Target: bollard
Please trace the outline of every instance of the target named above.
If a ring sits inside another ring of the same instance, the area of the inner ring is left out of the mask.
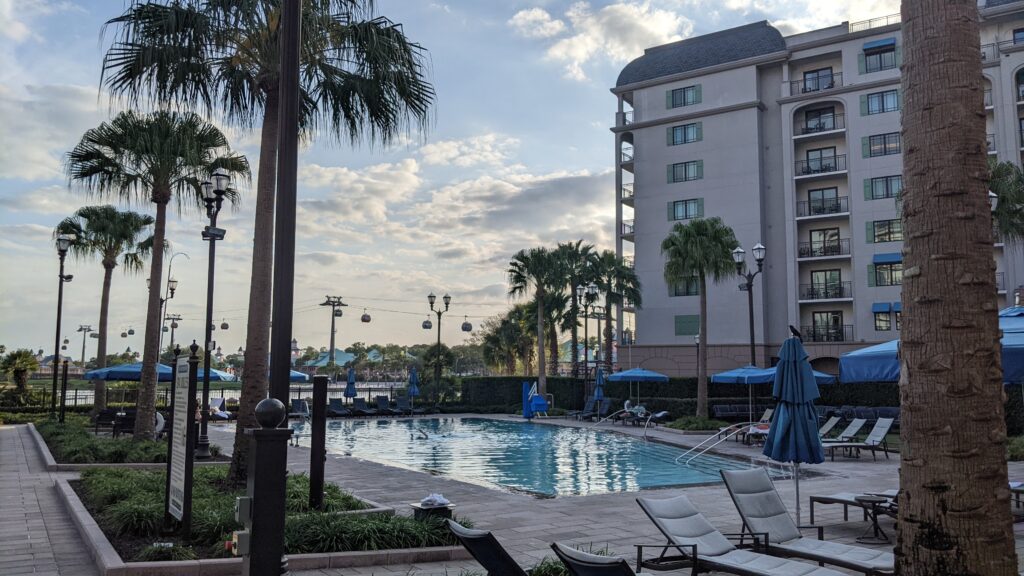
[[[324,480],[326,453],[325,447],[326,431],[327,384],[329,380],[327,376],[318,375],[313,377],[313,404],[311,418],[311,450],[309,503],[311,509],[318,510],[323,509],[324,491]]]
[[[283,403],[275,398],[266,398],[255,407],[255,416],[261,428],[244,430],[250,438],[250,450],[247,486],[247,496],[236,499],[236,520],[244,525],[246,529],[233,533],[233,550],[235,554],[243,556],[243,576],[278,576],[288,573],[287,558],[283,555],[287,469],[287,445],[292,433],[291,428],[276,428],[287,418],[287,411]],[[286,471],[276,475],[275,471]]]

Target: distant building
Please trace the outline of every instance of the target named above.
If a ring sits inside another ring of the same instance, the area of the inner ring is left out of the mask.
[[[632,261],[643,287],[643,309],[621,311],[616,326],[619,342],[629,328],[631,364],[676,375],[695,374],[699,302],[696,281],[667,286],[659,246],[674,224],[694,218],[718,216],[734,229],[752,267],[751,247],[761,241],[768,249],[765,268],[754,287],[756,356],[759,365],[769,365],[792,324],[801,330],[815,367],[834,373],[840,353],[899,337],[903,235],[896,196],[902,188],[901,93],[900,72],[904,48],[898,14],[786,36],[764,21],[652,48],[623,68],[612,91],[618,97],[615,127],[617,252]],[[980,2],[984,97],[989,155],[1020,164],[1024,140],[1024,1]],[[748,303],[737,279],[709,287],[709,371],[749,364]],[[1000,306],[1011,304],[1024,279],[1024,261],[1006,257],[1000,240],[994,245]]]

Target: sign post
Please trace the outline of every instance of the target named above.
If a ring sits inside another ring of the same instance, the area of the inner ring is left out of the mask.
[[[186,539],[190,536],[191,522],[193,467],[193,459],[196,441],[193,422],[196,406],[196,399],[198,356],[198,346],[193,340],[188,358],[179,357],[176,362],[174,377],[174,404],[173,423],[169,448],[171,453],[168,471],[167,514],[181,522],[182,534]]]

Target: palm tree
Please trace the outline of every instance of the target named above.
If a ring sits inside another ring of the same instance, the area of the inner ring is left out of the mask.
[[[902,4],[904,59],[902,73],[903,113],[903,190],[904,264],[900,394],[902,398],[900,496],[895,573],[907,576],[942,574],[1016,575],[1018,568],[1007,484],[1007,447],[992,241],[992,223],[988,200],[986,153],[977,3],[973,0],[905,0]]]
[[[989,166],[989,190],[997,196],[997,203],[993,215],[995,222],[995,231],[1003,241],[1018,242],[1024,239],[1024,173],[1018,165],[1011,162],[998,162],[991,156],[988,160]]]
[[[23,404],[28,393],[27,383],[29,374],[39,369],[39,362],[32,350],[24,349],[18,349],[4,356],[0,363],[0,372],[10,376],[15,386],[15,392],[16,398],[10,399],[18,405]],[[53,369],[57,370],[57,361],[55,360]]]
[[[568,314],[567,309],[569,302],[569,296],[564,291],[552,291],[545,294],[543,306],[546,332],[545,336],[548,347],[547,354],[547,375],[552,376],[558,376],[558,360],[559,352],[558,331],[568,324]],[[532,301],[527,304],[527,308],[532,317],[536,313],[536,301]],[[534,326],[529,333],[536,335]]]
[[[522,365],[524,374],[532,374],[536,349],[536,314],[529,311],[527,304],[516,304],[509,311],[507,315],[509,336],[515,343],[517,359]]]
[[[542,395],[546,393],[545,353],[544,348],[545,303],[547,294],[552,291],[556,291],[564,284],[561,264],[555,253],[542,247],[517,252],[511,260],[507,271],[509,283],[509,296],[514,297],[522,297],[532,292],[536,322],[538,392]]]
[[[709,277],[715,284],[735,275],[735,265],[730,252],[738,245],[733,230],[717,217],[703,219],[695,219],[685,223],[676,223],[669,236],[664,239],[661,245],[661,251],[665,258],[664,277],[669,286],[697,277],[700,297],[699,332],[701,338],[698,378],[697,417],[707,418],[708,413],[707,360],[707,281]]]
[[[106,367],[106,357],[109,301],[113,272],[120,259],[125,273],[133,274],[144,270],[143,259],[153,247],[153,236],[142,237],[154,222],[154,217],[130,211],[119,211],[112,205],[82,207],[56,227],[54,235],[67,234],[75,235],[76,239],[71,248],[72,254],[80,258],[99,257],[104,270],[104,275],[101,295],[97,353],[97,368]],[[94,404],[93,411],[97,412],[106,408],[105,381],[97,378],[94,382]]]
[[[557,249],[564,266],[569,293],[571,300],[569,311],[565,316],[565,324],[561,327],[562,331],[568,329],[571,333],[571,359],[574,378],[579,376],[579,341],[578,332],[581,304],[577,292],[577,286],[586,286],[590,281],[591,264],[596,254],[592,244],[584,244],[581,238],[575,242],[560,243]]]
[[[66,170],[71,182],[91,193],[117,197],[127,202],[152,202],[156,209],[152,246],[166,246],[166,207],[173,199],[181,209],[200,205],[202,196],[200,184],[214,170],[222,168],[230,174],[249,175],[246,158],[230,153],[227,139],[217,128],[191,113],[158,112],[143,115],[128,110],[88,131],[66,158]],[[149,290],[142,371],[137,408],[137,417],[134,437],[138,439],[151,438],[153,434],[161,320],[160,287],[162,283],[163,249],[151,250]],[[233,202],[237,202],[237,194],[232,191],[227,197]]]
[[[515,374],[518,348],[518,337],[515,323],[506,315],[486,319],[481,324],[479,333],[485,362],[490,366],[496,367],[500,373],[510,376]]]
[[[278,26],[282,0],[134,1],[122,15],[107,22],[120,28],[117,38],[104,59],[104,81],[111,92],[134,101],[144,97],[158,103],[171,102],[186,107],[218,108],[233,123],[247,128],[260,121],[261,137],[247,329],[244,378],[229,478],[234,483],[245,481],[249,440],[243,429],[256,426],[254,406],[267,395],[272,276],[274,204],[278,136],[279,78]],[[411,126],[423,127],[428,122],[435,91],[425,79],[425,50],[408,40],[400,25],[373,14],[373,0],[307,0],[303,1],[300,126],[307,136],[324,131],[330,138],[386,144]]]
[[[604,250],[593,259],[592,266],[592,274],[600,293],[603,297],[606,320],[604,327],[604,360],[607,369],[611,370],[614,346],[614,333],[611,320],[613,306],[618,306],[621,311],[627,301],[637,308],[642,305],[641,287],[640,282],[633,268],[627,264],[623,258],[618,256],[612,250]]]

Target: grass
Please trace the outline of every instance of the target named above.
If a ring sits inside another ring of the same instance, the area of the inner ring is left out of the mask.
[[[85,416],[67,415],[65,424],[61,424],[54,420],[46,419],[37,422],[36,427],[56,461],[60,463],[82,464],[101,463],[157,463],[166,461],[167,444],[163,441],[135,440],[127,436],[119,438],[103,438],[95,436],[88,428],[88,420]]]
[[[688,431],[692,430],[699,431],[715,431],[725,427],[729,426],[729,423],[719,420],[712,419],[693,416],[685,416],[665,425],[668,427],[675,429]]]
[[[175,559],[220,557],[226,554],[223,543],[231,538],[231,532],[243,528],[234,519],[234,500],[245,491],[227,487],[225,481],[227,470],[221,466],[196,468],[193,498],[193,524],[190,538],[161,536],[165,478],[164,471],[97,469],[85,471],[75,487],[84,503],[123,558],[132,558],[138,560],[171,557]],[[365,504],[331,483],[325,486],[325,512],[312,511],[308,506],[309,478],[305,475],[289,475],[287,484],[285,541],[286,554],[405,548],[454,545],[455,541],[441,520],[417,521],[408,517],[380,515],[341,515],[334,512],[367,509]],[[153,545],[156,538],[163,544]]]

